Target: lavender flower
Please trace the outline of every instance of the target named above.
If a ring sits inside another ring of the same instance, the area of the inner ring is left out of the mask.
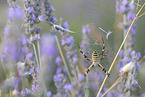
[[[131,95],[130,93],[134,91],[135,91],[135,86],[134,81],[136,81],[138,68],[137,64],[138,62],[139,56],[137,56],[136,52],[133,50],[132,49],[134,45],[134,41],[136,33],[135,31],[135,27],[134,25],[131,29],[131,33],[129,33],[129,34],[123,49],[120,53],[120,58],[121,58],[119,63],[118,66],[119,71],[121,72],[121,68],[124,67],[122,66],[132,61],[133,62],[136,64],[134,68],[134,70],[133,70],[129,73],[127,78],[122,82],[122,86],[121,84],[119,89],[120,91],[120,92],[124,91],[124,96],[127,95],[127,96]],[[118,1],[116,2],[117,12],[121,12],[123,15],[123,28],[122,28],[124,32],[124,36],[125,36],[131,22],[134,19],[135,15],[135,8],[134,4],[129,2],[130,1],[124,0],[121,2]]]
[[[76,50],[74,50],[75,46],[74,45],[74,40],[73,36],[68,36],[70,35],[66,32],[60,32],[60,33],[62,37],[61,45],[62,44],[63,45],[66,52],[66,54],[68,61],[70,65],[71,70],[72,69],[71,73],[74,75],[76,74],[76,69],[75,68],[77,67],[75,67],[78,61],[76,60],[77,58]],[[68,29],[70,29],[67,27],[69,27],[67,22],[65,22],[62,26],[63,28]]]
[[[21,29],[17,29],[21,26],[20,23],[23,19],[22,17],[23,13],[20,9],[19,5],[17,5],[14,1],[10,1],[8,2],[10,7],[9,6],[8,15],[8,23],[6,27],[4,29],[3,35],[4,34],[6,38],[5,39],[4,48],[2,53],[2,57],[1,60],[7,62],[5,61],[9,62],[7,61],[11,62],[10,61],[15,64],[16,62],[16,61],[20,60],[25,53],[24,49],[22,52],[22,48],[24,47],[20,46],[22,47],[18,47],[21,45],[21,42],[23,38],[22,33],[19,32],[22,32]],[[10,68],[14,67],[11,64]],[[12,5],[10,4],[15,3]],[[18,21],[15,21],[16,20]]]
[[[17,61],[18,62],[22,60],[23,60],[26,54],[26,50],[22,42],[25,37],[24,36],[22,29],[18,29],[21,28],[21,23],[23,20],[22,15],[23,17],[23,12],[20,8],[15,1],[16,0],[8,0],[9,6],[8,15],[8,19],[6,27],[5,26],[3,34],[5,35],[5,41],[3,50],[2,55],[1,61],[3,61],[5,69],[4,68],[6,76],[10,76],[4,82],[5,86],[1,85],[3,89],[2,88],[2,92],[8,91],[12,91],[13,95],[17,96],[18,94],[19,96],[19,90],[20,92],[22,88],[21,83],[21,72],[19,72]],[[9,73],[9,71],[12,74],[11,76]],[[13,71],[15,71],[15,75],[14,73]]]
[[[45,13],[44,11],[45,16],[45,20],[50,24],[50,23],[54,23],[53,24],[57,22],[57,21],[54,15],[52,15],[52,12],[56,10],[52,7],[54,6],[51,7],[50,2],[50,0],[44,0],[44,6],[45,10],[44,8]]]
[[[39,81],[44,83],[45,84],[45,88],[48,89],[49,89],[50,86],[52,81],[53,81],[53,74],[55,73],[56,69],[56,65],[54,64],[55,62],[56,57],[58,53],[56,42],[54,36],[55,35],[48,34],[44,33],[46,34],[43,34],[41,39],[40,46],[41,52],[40,50],[41,54],[41,64],[42,64],[44,65],[39,68],[41,68],[40,71],[42,71],[38,74],[40,75],[39,77]]]
[[[69,33],[61,31],[59,31],[62,38],[61,41],[62,46],[63,44],[63,48],[66,52],[66,54],[65,54],[68,64],[70,64],[69,66],[71,70],[71,72],[70,70],[71,74],[75,77],[72,77],[71,81],[69,82],[65,71],[63,71],[67,69],[63,67],[58,64],[58,68],[59,68],[57,72],[61,73],[61,75],[63,79],[64,80],[62,83],[62,81],[58,83],[56,79],[58,77],[55,77],[55,84],[57,88],[57,91],[62,91],[59,93],[57,93],[57,97],[59,95],[64,96],[68,96],[66,95],[72,96],[76,96],[80,94],[84,95],[83,90],[83,83],[82,85],[81,80],[83,80],[83,78],[79,81],[77,77],[77,71],[76,71],[77,69],[76,68],[78,60],[77,61],[77,56],[74,44],[74,40],[73,36],[69,36]],[[67,22],[63,23],[65,24],[60,24],[60,26],[61,26],[65,29],[69,29],[69,26]],[[57,73],[56,76],[59,76],[60,74]],[[69,91],[71,92],[66,92]]]
[[[37,27],[35,27],[35,23],[36,24],[40,23],[40,19],[39,21],[41,14],[41,1],[39,0],[35,0],[33,4],[32,3],[30,0],[25,0],[25,6],[24,4],[25,10],[25,15],[26,19],[25,17],[26,25],[25,23],[26,30],[25,28],[25,33],[30,35],[29,39],[31,44],[32,41],[32,43],[37,42],[40,38],[39,32],[40,33],[41,32],[41,28]]]
[[[83,52],[89,57],[91,57],[90,53],[87,51],[90,49],[90,45],[89,41],[90,43],[89,37],[90,39],[90,30],[88,25],[87,25],[82,28],[82,32],[83,36],[82,37],[82,41],[81,46],[80,46]],[[81,60],[82,58],[82,62],[83,66],[87,66],[87,67],[92,63],[90,62],[83,57],[83,54]]]

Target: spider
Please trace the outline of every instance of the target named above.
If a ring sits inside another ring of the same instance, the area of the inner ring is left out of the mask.
[[[79,49],[80,53],[84,56],[84,58],[88,59],[87,60],[92,62],[92,63],[89,67],[85,72],[85,76],[87,76],[90,70],[93,66],[96,66],[96,63],[102,70],[102,72],[103,70],[105,74],[109,76],[110,74],[108,72],[99,62],[100,61],[106,56],[102,54],[104,54],[105,46],[103,38],[102,39],[103,44],[102,51],[102,52],[100,56],[99,55],[97,51],[95,50],[92,54],[92,59],[91,59],[85,55],[81,49],[80,50],[80,46]]]

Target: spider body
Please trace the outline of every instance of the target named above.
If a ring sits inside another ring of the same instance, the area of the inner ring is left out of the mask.
[[[98,61],[99,53],[98,55],[97,51],[94,51],[92,54],[92,60],[93,62],[97,62]]]
[[[87,76],[89,72],[92,67],[98,65],[98,67],[99,67],[103,70],[101,71],[105,71],[103,72],[109,76],[110,75],[107,71],[107,70],[98,62],[104,58],[104,57],[103,53],[104,55],[105,45],[103,40],[102,38],[103,43],[102,52],[100,56],[99,57],[99,53],[95,50],[92,54],[92,59],[91,59],[85,55],[81,49],[79,49],[81,54],[85,57],[84,58],[88,59],[87,60],[92,62],[92,63],[86,71],[85,74],[85,76]]]

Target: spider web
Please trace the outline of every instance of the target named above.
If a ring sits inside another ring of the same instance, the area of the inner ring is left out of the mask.
[[[81,34],[82,28],[82,26],[86,25],[87,23],[90,27],[91,31],[90,36],[91,36],[88,43],[89,43],[91,47],[90,49],[86,52],[91,54],[87,56],[91,56],[92,53],[95,49],[100,54],[102,50],[102,39],[103,37],[106,47],[105,45],[105,50],[106,58],[101,61],[102,62],[106,63],[110,62],[109,63],[107,67],[109,67],[111,62],[114,57],[114,47],[112,42],[113,40],[114,29],[115,19],[115,1],[113,0],[74,0],[62,0],[66,3],[64,4],[63,5],[62,1],[57,1],[59,5],[58,6],[56,2],[52,2],[56,11],[55,10],[55,14],[58,18],[63,17],[63,19],[68,21],[70,29],[71,30],[78,33],[72,34],[76,40],[75,41],[76,43],[81,41],[82,37],[82,32]],[[107,34],[109,30],[113,32],[108,37],[108,39],[106,39]],[[107,33],[104,32],[99,29],[99,27],[106,31]]]
[[[96,44],[97,42],[100,44],[97,44],[98,45],[100,45],[101,41],[101,38],[103,38],[105,42],[107,54],[107,59],[109,62],[110,65],[123,39],[122,31],[119,28],[119,24],[122,20],[121,16],[118,16],[121,14],[117,14],[116,11],[116,0],[74,0],[62,0],[60,1],[52,1],[52,5],[53,5],[56,11],[55,10],[55,14],[58,20],[61,17],[63,17],[64,22],[65,20],[68,21],[70,30],[78,33],[72,34],[76,40],[75,43],[80,42],[82,38],[82,32],[81,34],[82,28],[83,25],[89,24],[91,31],[91,37],[89,42],[91,46],[91,48],[87,51],[91,54],[94,50],[99,49],[99,51],[97,50],[99,52],[101,52],[101,48],[100,46],[96,46]],[[134,3],[136,6],[137,0],[128,0],[131,2],[129,3]],[[144,0],[142,0],[141,2],[140,0],[140,5],[143,4]],[[109,34],[108,34],[109,32],[113,32]],[[64,2],[66,3],[63,3]]]

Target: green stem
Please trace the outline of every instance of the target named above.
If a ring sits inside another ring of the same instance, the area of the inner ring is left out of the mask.
[[[41,65],[41,60],[40,49],[40,45],[38,40],[37,44],[38,52],[39,60],[40,68],[41,70],[42,63]]]
[[[38,58],[36,48],[34,43],[32,43],[32,44],[34,51],[36,59],[37,65],[40,67],[38,60]]]
[[[70,71],[68,65],[67,65],[63,54],[57,37],[56,35],[55,37],[59,51],[63,61],[65,67],[66,67],[68,75],[70,82],[71,84],[72,82],[72,80]]]
[[[86,88],[84,88],[85,94],[85,96],[83,97],[89,97],[89,91],[88,87]],[[88,82],[88,76],[86,76],[85,82],[88,84],[89,80]]]
[[[9,91],[9,96],[12,97],[12,90]]]

